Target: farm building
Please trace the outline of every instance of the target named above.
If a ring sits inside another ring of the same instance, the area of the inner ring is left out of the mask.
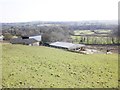
[[[21,36],[21,38],[14,38],[9,41],[13,44],[20,44],[32,46],[39,46],[41,41],[41,35],[35,35],[37,36],[33,35],[31,36]]]
[[[84,44],[76,44],[65,42],[53,42],[55,43],[51,43],[50,46],[58,48],[61,48],[69,50],[82,50],[86,47],[85,46]]]
[[[22,36],[22,39],[34,39],[40,42],[41,40],[41,35],[32,35],[30,36]]]
[[[4,37],[3,35],[0,35],[0,41],[2,41]]]
[[[14,38],[10,40],[10,43],[15,44],[20,44],[32,46],[39,46],[39,41],[36,40],[32,38],[30,39],[26,39],[18,38]]]

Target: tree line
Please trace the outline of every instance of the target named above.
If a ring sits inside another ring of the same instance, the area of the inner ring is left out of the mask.
[[[45,43],[46,42],[63,41],[72,42],[71,35],[74,35],[74,30],[93,30],[108,29],[113,30],[113,33],[112,31],[111,36],[116,36],[114,37],[118,36],[118,28],[116,24],[111,24],[91,23],[83,22],[85,23],[79,22],[81,23],[77,22],[43,22],[45,23],[39,22],[29,22],[27,23],[3,23],[2,26],[2,33],[6,38],[6,40],[8,40],[14,36],[20,37],[26,35],[40,35],[41,33],[42,37],[42,39]]]

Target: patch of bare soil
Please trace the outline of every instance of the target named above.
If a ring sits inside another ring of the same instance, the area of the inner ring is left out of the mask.
[[[89,49],[93,49],[106,53],[107,51],[107,50],[113,53],[118,53],[119,46],[117,45],[87,45],[86,49],[87,47]]]

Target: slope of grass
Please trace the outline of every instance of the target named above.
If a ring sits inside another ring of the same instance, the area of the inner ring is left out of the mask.
[[[95,88],[110,87],[110,88],[119,86],[118,85],[118,61],[117,54],[107,55],[103,54],[85,55],[80,54],[52,48],[41,46],[36,47],[32,46],[33,47],[21,45],[15,45],[5,44],[7,45],[3,45],[3,55],[2,64],[3,68],[2,73],[3,74],[2,81],[2,86],[5,87],[23,87],[29,88],[27,87],[42,88],[53,88],[51,87],[60,88]]]
[[[2,44],[0,42],[0,90],[2,87]]]

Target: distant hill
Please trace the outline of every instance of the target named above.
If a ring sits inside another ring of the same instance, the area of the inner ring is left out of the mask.
[[[54,21],[38,21],[28,22],[12,23],[2,23],[2,32],[3,34],[7,33],[11,33],[9,34],[20,36],[24,34],[25,35],[33,35],[33,34],[35,35],[47,33],[50,34],[48,33],[54,32],[60,35],[64,36],[68,36],[74,33],[72,32],[75,30],[102,30],[100,29],[107,30],[111,30],[116,31],[113,33],[116,33],[118,25],[117,21],[113,20],[106,20],[100,21],[96,20],[92,20],[90,21],[68,21],[64,22],[60,21],[56,22],[58,21],[52,22]],[[60,33],[62,34],[59,34]]]

